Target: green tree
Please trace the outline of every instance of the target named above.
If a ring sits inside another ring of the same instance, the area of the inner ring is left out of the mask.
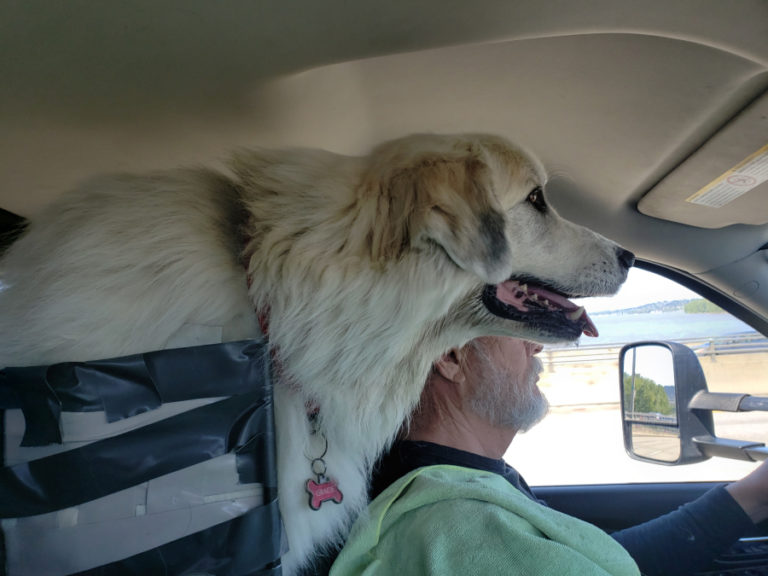
[[[630,374],[624,373],[623,378],[624,401],[626,410],[629,411],[648,413],[657,413],[668,415],[674,413],[674,406],[670,402],[663,386],[659,385],[653,380],[636,374],[634,378],[634,404],[632,398],[633,394],[632,379]]]
[[[709,301],[705,299],[695,299],[684,304],[684,313],[722,313],[725,311]]]

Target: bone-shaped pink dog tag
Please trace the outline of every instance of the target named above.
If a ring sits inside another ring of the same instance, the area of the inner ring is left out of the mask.
[[[322,483],[318,483],[310,479],[306,484],[306,489],[310,496],[309,503],[310,507],[314,510],[319,510],[323,502],[330,500],[336,503],[341,503],[343,499],[343,495],[335,481],[330,480]]]

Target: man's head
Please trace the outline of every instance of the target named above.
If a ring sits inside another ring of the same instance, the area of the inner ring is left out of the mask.
[[[536,385],[542,366],[536,355],[542,348],[539,344],[507,337],[484,337],[473,340],[464,347],[452,350],[436,361],[425,387],[419,408],[412,417],[408,438],[432,441],[478,452],[499,455],[503,453],[517,432],[528,430],[546,415],[549,404]],[[473,445],[477,439],[483,446]]]

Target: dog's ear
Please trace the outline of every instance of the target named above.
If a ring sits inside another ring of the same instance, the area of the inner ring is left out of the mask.
[[[495,283],[506,279],[510,253],[509,243],[506,232],[506,219],[493,189],[491,170],[479,155],[469,151],[454,157],[422,158],[411,164],[392,172],[384,182],[380,182],[376,204],[376,216],[371,236],[371,256],[376,263],[398,258],[409,248],[433,248],[438,245],[447,257],[456,265],[479,276],[484,281]]]

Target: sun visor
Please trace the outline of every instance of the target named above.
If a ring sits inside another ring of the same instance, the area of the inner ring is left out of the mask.
[[[734,224],[760,225],[768,223],[768,94],[764,94],[733,119],[643,197],[638,204],[639,211],[648,216],[703,228],[719,228]]]

